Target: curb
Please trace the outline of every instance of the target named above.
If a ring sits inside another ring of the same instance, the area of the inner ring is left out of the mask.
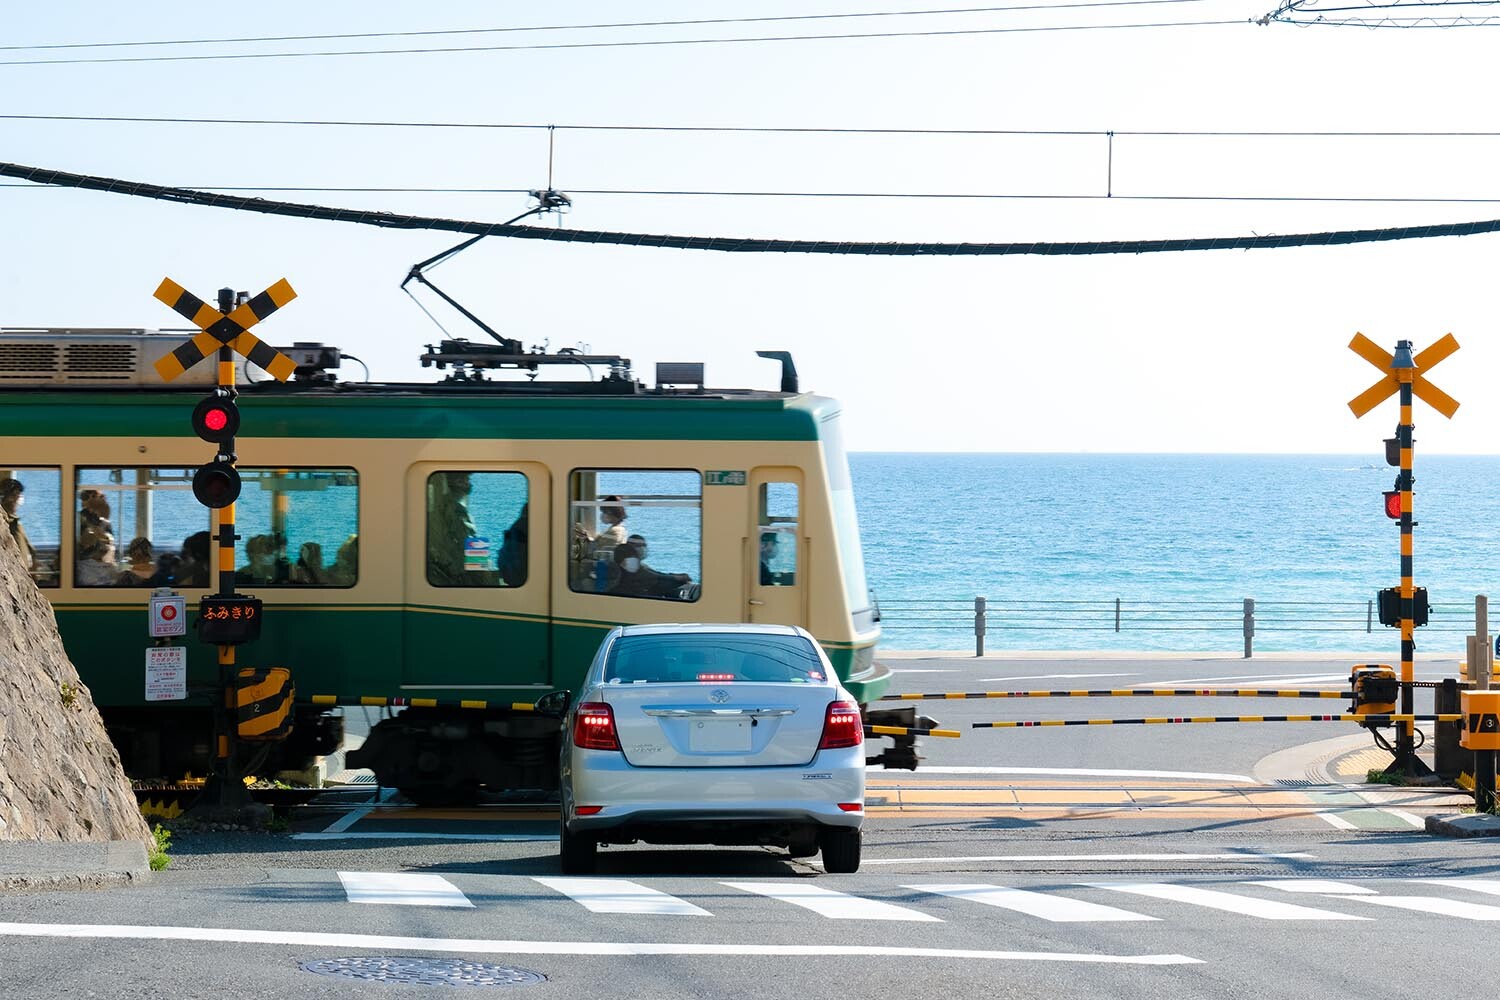
[[[1449,817],[1432,815],[1425,818],[1425,829],[1427,833],[1435,835],[1462,838],[1500,836],[1500,815],[1477,813]]]
[[[46,841],[0,841],[0,892],[27,892],[72,889],[97,889],[139,884],[151,875],[146,846],[138,841],[83,842],[79,843]]]

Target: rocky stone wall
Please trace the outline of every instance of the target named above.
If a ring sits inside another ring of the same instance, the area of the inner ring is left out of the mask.
[[[50,604],[35,587],[22,564],[18,547],[8,531],[0,531],[0,840],[86,841],[139,840],[149,844],[152,838],[90,695],[64,651]]]

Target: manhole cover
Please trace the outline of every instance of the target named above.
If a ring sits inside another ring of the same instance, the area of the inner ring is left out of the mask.
[[[345,979],[405,984],[470,987],[516,986],[546,981],[542,974],[523,969],[458,959],[432,959],[409,957],[368,956],[363,957],[337,958],[303,962],[299,965],[305,971]]]

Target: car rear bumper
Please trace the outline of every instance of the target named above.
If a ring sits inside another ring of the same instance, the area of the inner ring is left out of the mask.
[[[860,827],[864,811],[844,811],[838,803],[863,803],[865,787],[864,746],[820,752],[810,765],[794,767],[672,768],[633,767],[618,752],[574,749],[563,780],[563,809],[570,831],[592,831],[623,827],[701,829],[721,827],[727,836],[739,825]],[[584,816],[576,815],[577,805],[601,806],[599,813]]]

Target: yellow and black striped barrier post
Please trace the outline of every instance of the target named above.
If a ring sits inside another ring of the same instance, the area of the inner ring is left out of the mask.
[[[1126,697],[1221,697],[1244,698],[1345,699],[1352,697],[1349,691],[1314,691],[1299,689],[1135,689],[1047,690],[925,693],[908,693],[888,694],[881,697],[879,701],[1015,699],[1028,698],[1103,698]]]
[[[316,694],[307,699],[311,704],[324,707],[345,706],[408,708],[439,708],[483,711],[490,710],[506,710],[516,712],[536,712],[535,702],[504,702],[472,699],[452,700],[420,698],[373,696],[347,696]]]
[[[1413,685],[1417,607],[1413,563],[1413,399],[1415,395],[1451,419],[1460,404],[1426,379],[1424,374],[1459,348],[1451,332],[1414,356],[1410,340],[1399,340],[1394,354],[1388,354],[1362,334],[1356,334],[1349,347],[1383,373],[1383,377],[1348,404],[1358,418],[1395,393],[1400,407],[1396,438],[1399,468],[1394,492],[1399,496],[1400,554],[1399,619],[1401,639],[1400,709],[1408,717],[1414,708]],[[1412,775],[1432,772],[1415,755],[1414,727],[1410,718],[1398,727],[1393,769]]]
[[[1379,724],[1414,723],[1418,721],[1449,722],[1463,719],[1463,714],[1451,713],[1421,715],[1411,714],[1359,715],[1343,713],[1326,715],[1241,716],[1159,717],[1121,719],[1056,719],[979,722],[970,724],[974,729],[1033,728],[1084,726],[1204,724],[1224,723],[1373,722]]]
[[[954,730],[935,728],[920,728],[878,725],[865,725],[864,730],[867,735],[900,736],[918,736],[922,735],[946,738],[961,738],[961,732]]]

